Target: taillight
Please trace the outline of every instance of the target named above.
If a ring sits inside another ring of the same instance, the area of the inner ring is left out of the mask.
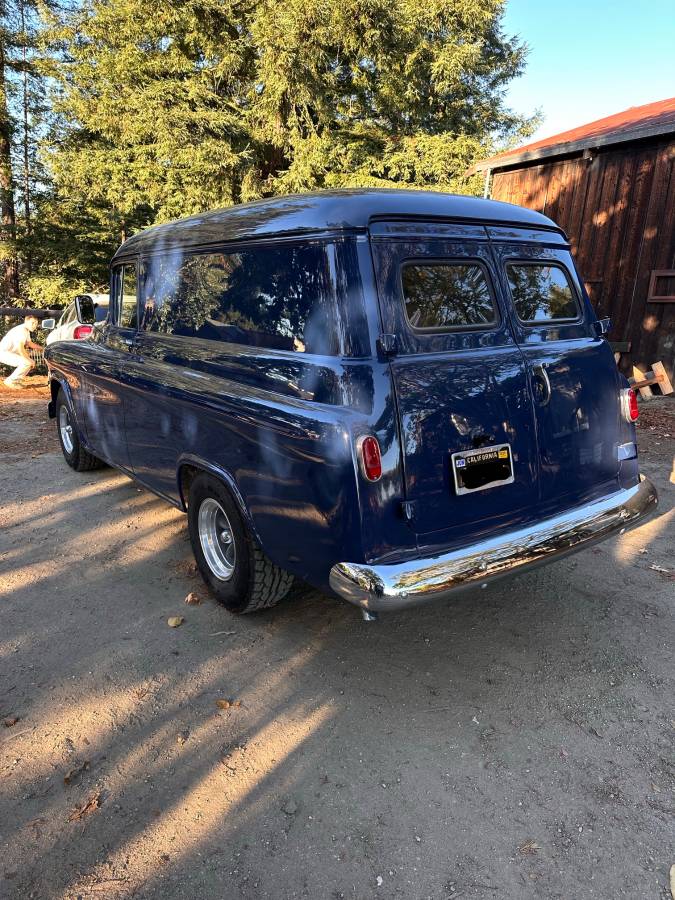
[[[361,468],[364,476],[368,481],[375,482],[379,480],[382,474],[382,467],[380,446],[376,438],[372,436],[367,436],[360,439],[357,446],[360,459]]]
[[[93,326],[89,325],[79,325],[75,327],[73,334],[74,339],[79,340],[87,337],[91,334],[93,330]]]
[[[626,388],[621,391],[621,412],[624,418],[628,422],[635,422],[639,416],[639,411],[636,391],[631,388]]]

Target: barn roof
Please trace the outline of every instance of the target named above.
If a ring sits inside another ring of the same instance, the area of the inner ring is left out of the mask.
[[[542,160],[604,146],[668,134],[675,134],[675,97],[628,109],[541,140],[502,153],[480,162],[473,167],[473,171],[480,171],[500,169],[527,162]]]
[[[164,224],[151,227],[129,238],[117,251],[116,257],[169,247],[204,245],[257,238],[288,235],[299,235],[324,231],[365,230],[374,221],[385,219],[446,220],[487,224],[505,224],[543,228],[558,228],[551,220],[538,212],[498,201],[431,191],[387,189],[345,189],[278,197],[206,212]]]

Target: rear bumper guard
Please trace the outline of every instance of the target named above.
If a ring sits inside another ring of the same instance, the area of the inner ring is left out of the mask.
[[[639,484],[578,507],[530,526],[488,539],[464,548],[432,557],[410,560],[396,564],[371,565],[345,562],[335,564],[330,571],[330,587],[341,597],[370,612],[396,610],[447,597],[466,587],[482,586],[501,577],[518,574],[546,561],[553,561],[631,527],[653,510],[658,502],[657,493],[650,480],[642,475]]]

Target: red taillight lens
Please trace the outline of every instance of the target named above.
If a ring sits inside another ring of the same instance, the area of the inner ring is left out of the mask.
[[[381,452],[377,439],[372,436],[368,436],[361,439],[359,443],[360,464],[364,475],[367,480],[373,482],[378,481],[382,474]]]
[[[629,422],[635,422],[639,416],[639,411],[636,391],[631,388],[627,388],[621,391],[621,409],[624,419]]]
[[[93,326],[89,325],[78,325],[74,330],[73,335],[76,340],[82,339],[87,337],[91,334],[93,330]]]
[[[629,389],[629,395],[628,404],[629,414],[630,420],[634,422],[638,419],[639,415],[639,410],[638,405],[637,394],[635,390]]]

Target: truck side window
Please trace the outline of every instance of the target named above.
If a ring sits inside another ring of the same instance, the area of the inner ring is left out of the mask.
[[[507,274],[514,306],[519,319],[525,324],[533,325],[545,322],[576,320],[579,315],[579,307],[567,273],[561,266],[548,264],[521,262],[507,264]]]
[[[115,296],[115,322],[122,328],[136,328],[137,322],[137,267],[135,263],[121,265],[113,271],[113,281]]]
[[[436,331],[455,328],[484,326],[496,323],[497,315],[485,272],[479,263],[444,262],[407,263],[402,266],[401,274],[406,313],[409,323],[414,329]]]
[[[335,355],[336,349],[335,301],[324,245],[305,243],[248,248],[236,252],[184,253],[178,250],[149,257],[144,263],[143,280],[143,328],[149,331],[283,350]]]

